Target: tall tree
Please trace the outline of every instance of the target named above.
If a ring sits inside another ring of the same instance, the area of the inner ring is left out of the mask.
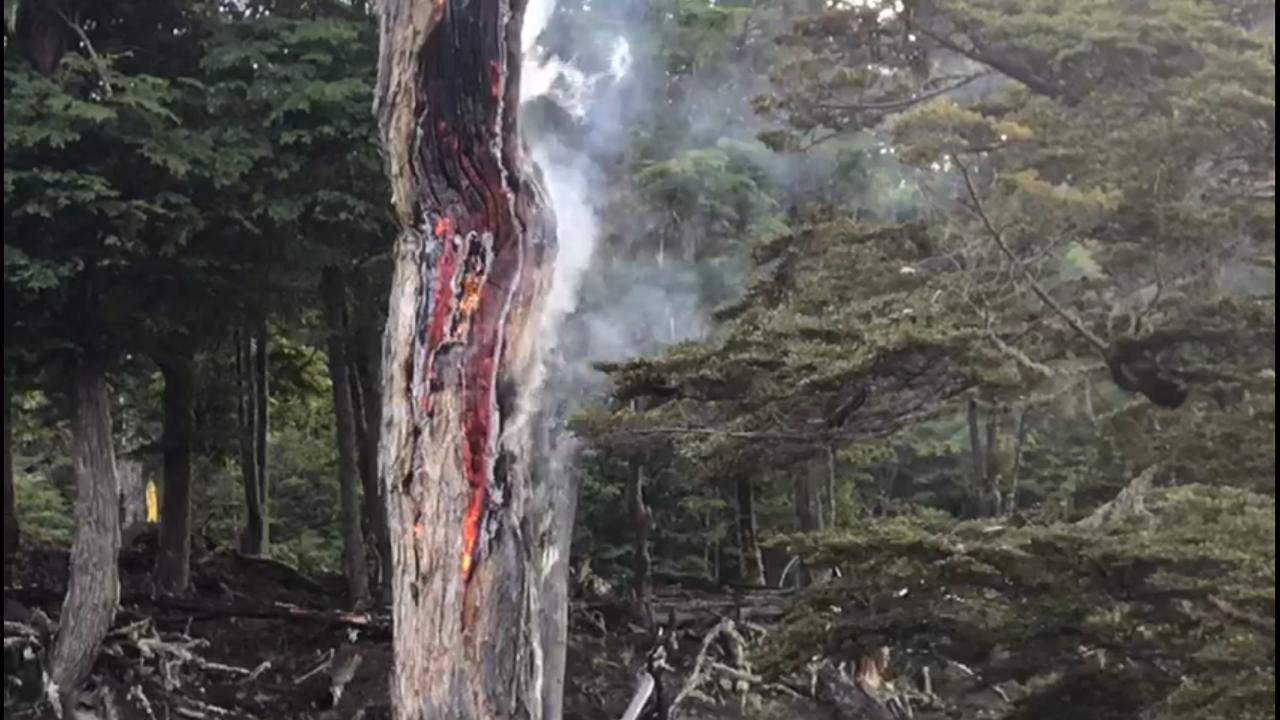
[[[187,356],[166,360],[160,365],[164,383],[162,403],[163,407],[162,455],[163,459],[163,495],[160,508],[160,525],[156,559],[155,578],[157,586],[161,591],[179,593],[186,590],[190,581],[191,481],[193,430],[193,406],[195,389],[194,358]]]
[[[12,449],[12,400],[8,378],[6,373],[4,392],[4,421],[3,496],[4,552],[6,556],[16,551],[19,543],[19,528],[17,519],[14,488]]]
[[[353,404],[347,352],[346,322],[346,290],[341,271],[334,266],[322,270],[320,286],[327,336],[327,353],[332,390],[338,460],[339,500],[343,548],[343,569],[347,584],[348,600],[354,607],[366,606],[370,600],[368,574],[363,532],[361,528],[361,512],[358,483],[356,418]]]
[[[394,208],[400,227],[387,321],[381,459],[387,496],[393,564],[394,667],[391,692],[394,716],[400,720],[436,718],[542,718],[560,701],[542,690],[560,684],[542,666],[543,649],[563,640],[564,627],[544,621],[562,612],[543,603],[543,571],[557,559],[548,552],[549,526],[567,503],[555,489],[561,477],[534,473],[542,441],[537,404],[540,315],[554,254],[554,229],[543,192],[518,135],[520,40],[524,1],[390,0],[380,7],[382,39],[377,98]]]

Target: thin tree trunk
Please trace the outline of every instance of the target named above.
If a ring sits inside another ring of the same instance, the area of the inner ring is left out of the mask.
[[[235,339],[237,388],[238,392],[237,413],[241,476],[244,496],[245,520],[240,539],[240,552],[249,555],[263,555],[265,535],[264,530],[265,519],[262,512],[254,449],[255,441],[254,425],[256,393],[253,388],[252,355],[248,335],[237,330]]]
[[[163,397],[163,490],[155,574],[156,585],[162,592],[181,593],[187,590],[190,578],[191,515],[190,498],[191,466],[191,448],[193,427],[194,377],[193,360],[188,357],[165,359],[160,365],[164,380]]]
[[[562,599],[547,597],[544,573],[558,568],[552,527],[564,514],[563,476],[553,471],[542,478],[534,466],[545,453],[538,401],[542,302],[551,278],[554,233],[545,198],[518,137],[521,0],[387,0],[379,6],[382,32],[377,99],[394,205],[402,231],[396,247],[383,359],[383,423],[380,458],[391,532],[394,661],[390,692],[395,720],[540,720],[552,702],[544,694],[560,685],[544,664],[548,617],[562,617]]]
[[[332,387],[338,462],[340,516],[343,541],[343,569],[347,584],[348,600],[355,608],[369,605],[369,586],[363,533],[361,527],[361,509],[357,490],[358,472],[356,457],[356,424],[349,379],[344,322],[345,289],[340,270],[327,266],[322,272],[320,291],[328,334],[327,342],[329,373]]]
[[[970,398],[968,405],[967,418],[969,432],[972,469],[971,496],[972,512],[973,516],[980,516],[984,511],[984,485],[986,474],[984,465],[985,457],[982,446],[982,438],[979,420],[979,407],[976,398]]]
[[[985,443],[983,468],[986,474],[984,497],[985,495],[984,512],[989,517],[999,516],[1002,509],[1001,505],[1002,501],[1000,485],[1001,474],[997,456],[998,439],[1000,419],[1000,412],[993,409],[988,411],[985,426]]]
[[[4,554],[7,556],[16,552],[19,544],[19,528],[16,512],[12,450],[12,394],[6,378],[4,390],[4,437],[3,496]]]
[[[65,701],[88,675],[101,643],[114,619],[120,595],[117,559],[120,541],[117,479],[113,446],[110,401],[105,375],[105,363],[89,355],[80,360],[72,371],[71,455],[74,463],[77,494],[75,504],[76,529],[71,554],[67,596],[63,604],[58,632],[51,658],[50,682]]]
[[[740,584],[742,580],[741,569],[742,565],[741,554],[738,544],[737,522],[738,518],[737,507],[737,483],[730,478],[724,478],[717,484],[722,506],[720,520],[720,524],[723,529],[717,545],[717,580],[720,584],[728,586]]]
[[[763,587],[765,583],[762,554],[758,542],[757,519],[754,501],[754,488],[750,477],[743,474],[736,480],[738,515],[739,544],[742,582],[747,586]]]
[[[270,556],[270,489],[267,462],[268,455],[269,389],[268,358],[269,346],[267,316],[266,308],[262,307],[257,317],[253,374],[254,378],[253,387],[255,395],[254,447],[256,480],[258,488],[258,508],[261,524],[260,531],[261,535],[260,546],[255,554]]]
[[[1017,510],[1019,477],[1021,466],[1023,450],[1027,432],[1027,415],[1029,411],[1025,408],[1019,413],[1016,441],[1014,451],[1014,456],[1010,475],[1008,500],[1005,509],[1005,514],[1012,516]]]
[[[352,341],[351,362],[353,379],[353,397],[359,396],[358,410],[363,418],[360,451],[360,466],[363,491],[363,509],[366,533],[371,553],[377,563],[371,570],[376,573],[378,585],[384,587],[389,584],[391,575],[390,542],[387,524],[387,508],[378,471],[378,449],[381,426],[381,392],[378,369],[381,350],[380,333],[376,331],[372,312],[360,312]],[[356,274],[353,291],[357,297],[366,297],[370,294],[362,274]]]
[[[835,453],[834,446],[828,445],[826,449],[826,486],[829,516],[827,524],[828,529],[837,527],[838,518],[837,511],[837,498]]]
[[[651,574],[652,561],[650,551],[651,513],[644,500],[644,471],[642,466],[638,464],[627,483],[627,500],[630,519],[632,526],[633,566],[633,590],[636,597],[637,607],[645,621],[651,621],[649,610],[652,593]]]

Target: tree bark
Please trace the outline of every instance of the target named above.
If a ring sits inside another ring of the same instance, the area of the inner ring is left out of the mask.
[[[652,594],[651,573],[652,562],[650,552],[651,512],[644,499],[644,473],[642,465],[638,464],[627,483],[627,501],[633,536],[633,589],[636,597],[637,609],[646,621],[652,621],[648,610]]]
[[[270,556],[270,543],[269,480],[267,463],[268,443],[269,400],[268,373],[268,335],[267,312],[264,306],[258,314],[254,347],[253,389],[255,394],[254,409],[254,459],[257,487],[258,510],[260,518],[260,545],[254,555]]]
[[[239,435],[240,465],[245,507],[245,521],[240,540],[240,551],[247,555],[264,555],[265,531],[265,518],[263,514],[258,482],[255,447],[255,408],[257,395],[254,389],[251,343],[247,333],[236,332],[236,370],[238,395],[237,416]]]
[[[757,518],[754,502],[754,491],[753,484],[749,476],[743,474],[736,480],[740,561],[742,583],[749,586],[760,587],[765,586],[765,578],[762,553],[758,541]]]
[[[191,448],[193,429],[194,369],[192,357],[165,359],[159,366],[164,379],[163,398],[163,488],[155,578],[157,588],[163,592],[180,594],[187,590],[190,579],[190,521]]]
[[[361,509],[357,487],[358,477],[356,441],[356,425],[348,368],[344,322],[345,288],[341,273],[336,267],[327,267],[322,270],[320,291],[328,335],[327,342],[329,373],[332,387],[338,462],[339,501],[343,542],[343,568],[347,586],[348,601],[355,607],[367,607],[370,599],[364,540],[361,525]]]
[[[65,700],[88,675],[101,643],[114,619],[120,595],[117,559],[120,541],[117,481],[112,436],[110,402],[105,375],[105,363],[87,353],[72,369],[71,455],[74,463],[77,494],[75,504],[76,529],[71,554],[67,595],[62,608],[58,632],[51,657],[50,688]]]
[[[558,567],[551,525],[564,504],[560,474],[535,472],[534,464],[545,450],[537,401],[541,364],[537,339],[554,250],[554,230],[541,187],[518,136],[521,0],[388,0],[380,5],[382,39],[377,99],[394,206],[402,231],[396,246],[383,361],[383,423],[380,458],[391,532],[394,662],[390,694],[396,720],[543,718],[549,703],[545,692],[559,685],[545,663],[545,619],[564,610],[546,605],[544,574]]]
[[[7,556],[16,552],[19,544],[19,528],[16,512],[12,450],[12,394],[6,379],[4,390],[4,419],[3,498],[4,554]]]

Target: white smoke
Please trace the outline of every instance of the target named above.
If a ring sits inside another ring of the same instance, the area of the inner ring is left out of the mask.
[[[529,137],[532,158],[541,170],[556,219],[558,247],[552,286],[543,319],[545,350],[554,351],[559,329],[564,319],[577,308],[582,278],[592,261],[599,229],[598,210],[591,201],[600,194],[591,181],[600,176],[599,170],[587,155],[567,147],[553,137]],[[577,120],[585,116],[600,82],[621,80],[629,72],[631,65],[630,47],[625,38],[617,38],[608,71],[590,75],[550,54],[538,41],[554,14],[557,0],[532,0],[526,8],[522,37],[523,62],[520,93],[522,103],[545,96]]]

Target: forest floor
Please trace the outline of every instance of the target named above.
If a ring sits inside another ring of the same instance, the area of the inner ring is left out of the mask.
[[[183,599],[157,599],[148,584],[153,552],[145,538],[120,554],[122,608],[97,662],[79,717],[153,720],[223,718],[298,720],[373,720],[390,717],[386,703],[391,657],[389,622],[385,612],[342,613],[341,577],[310,578],[281,563],[205,548],[193,562],[193,593]],[[574,606],[568,661],[564,716],[570,720],[613,720],[624,715],[647,651],[656,646],[651,636],[632,621],[624,603],[602,600]],[[5,719],[53,717],[37,706],[42,681],[38,659],[52,642],[50,618],[56,618],[66,586],[67,554],[63,549],[37,547],[5,560],[4,580],[5,614]],[[824,707],[788,692],[774,692],[704,673],[705,679],[682,705],[681,717],[693,720],[717,718],[803,719],[831,717]],[[680,643],[670,647],[662,690],[668,702],[683,689],[695,666],[704,637],[732,603],[731,597],[677,593],[654,615],[667,618],[673,610],[680,615]]]

